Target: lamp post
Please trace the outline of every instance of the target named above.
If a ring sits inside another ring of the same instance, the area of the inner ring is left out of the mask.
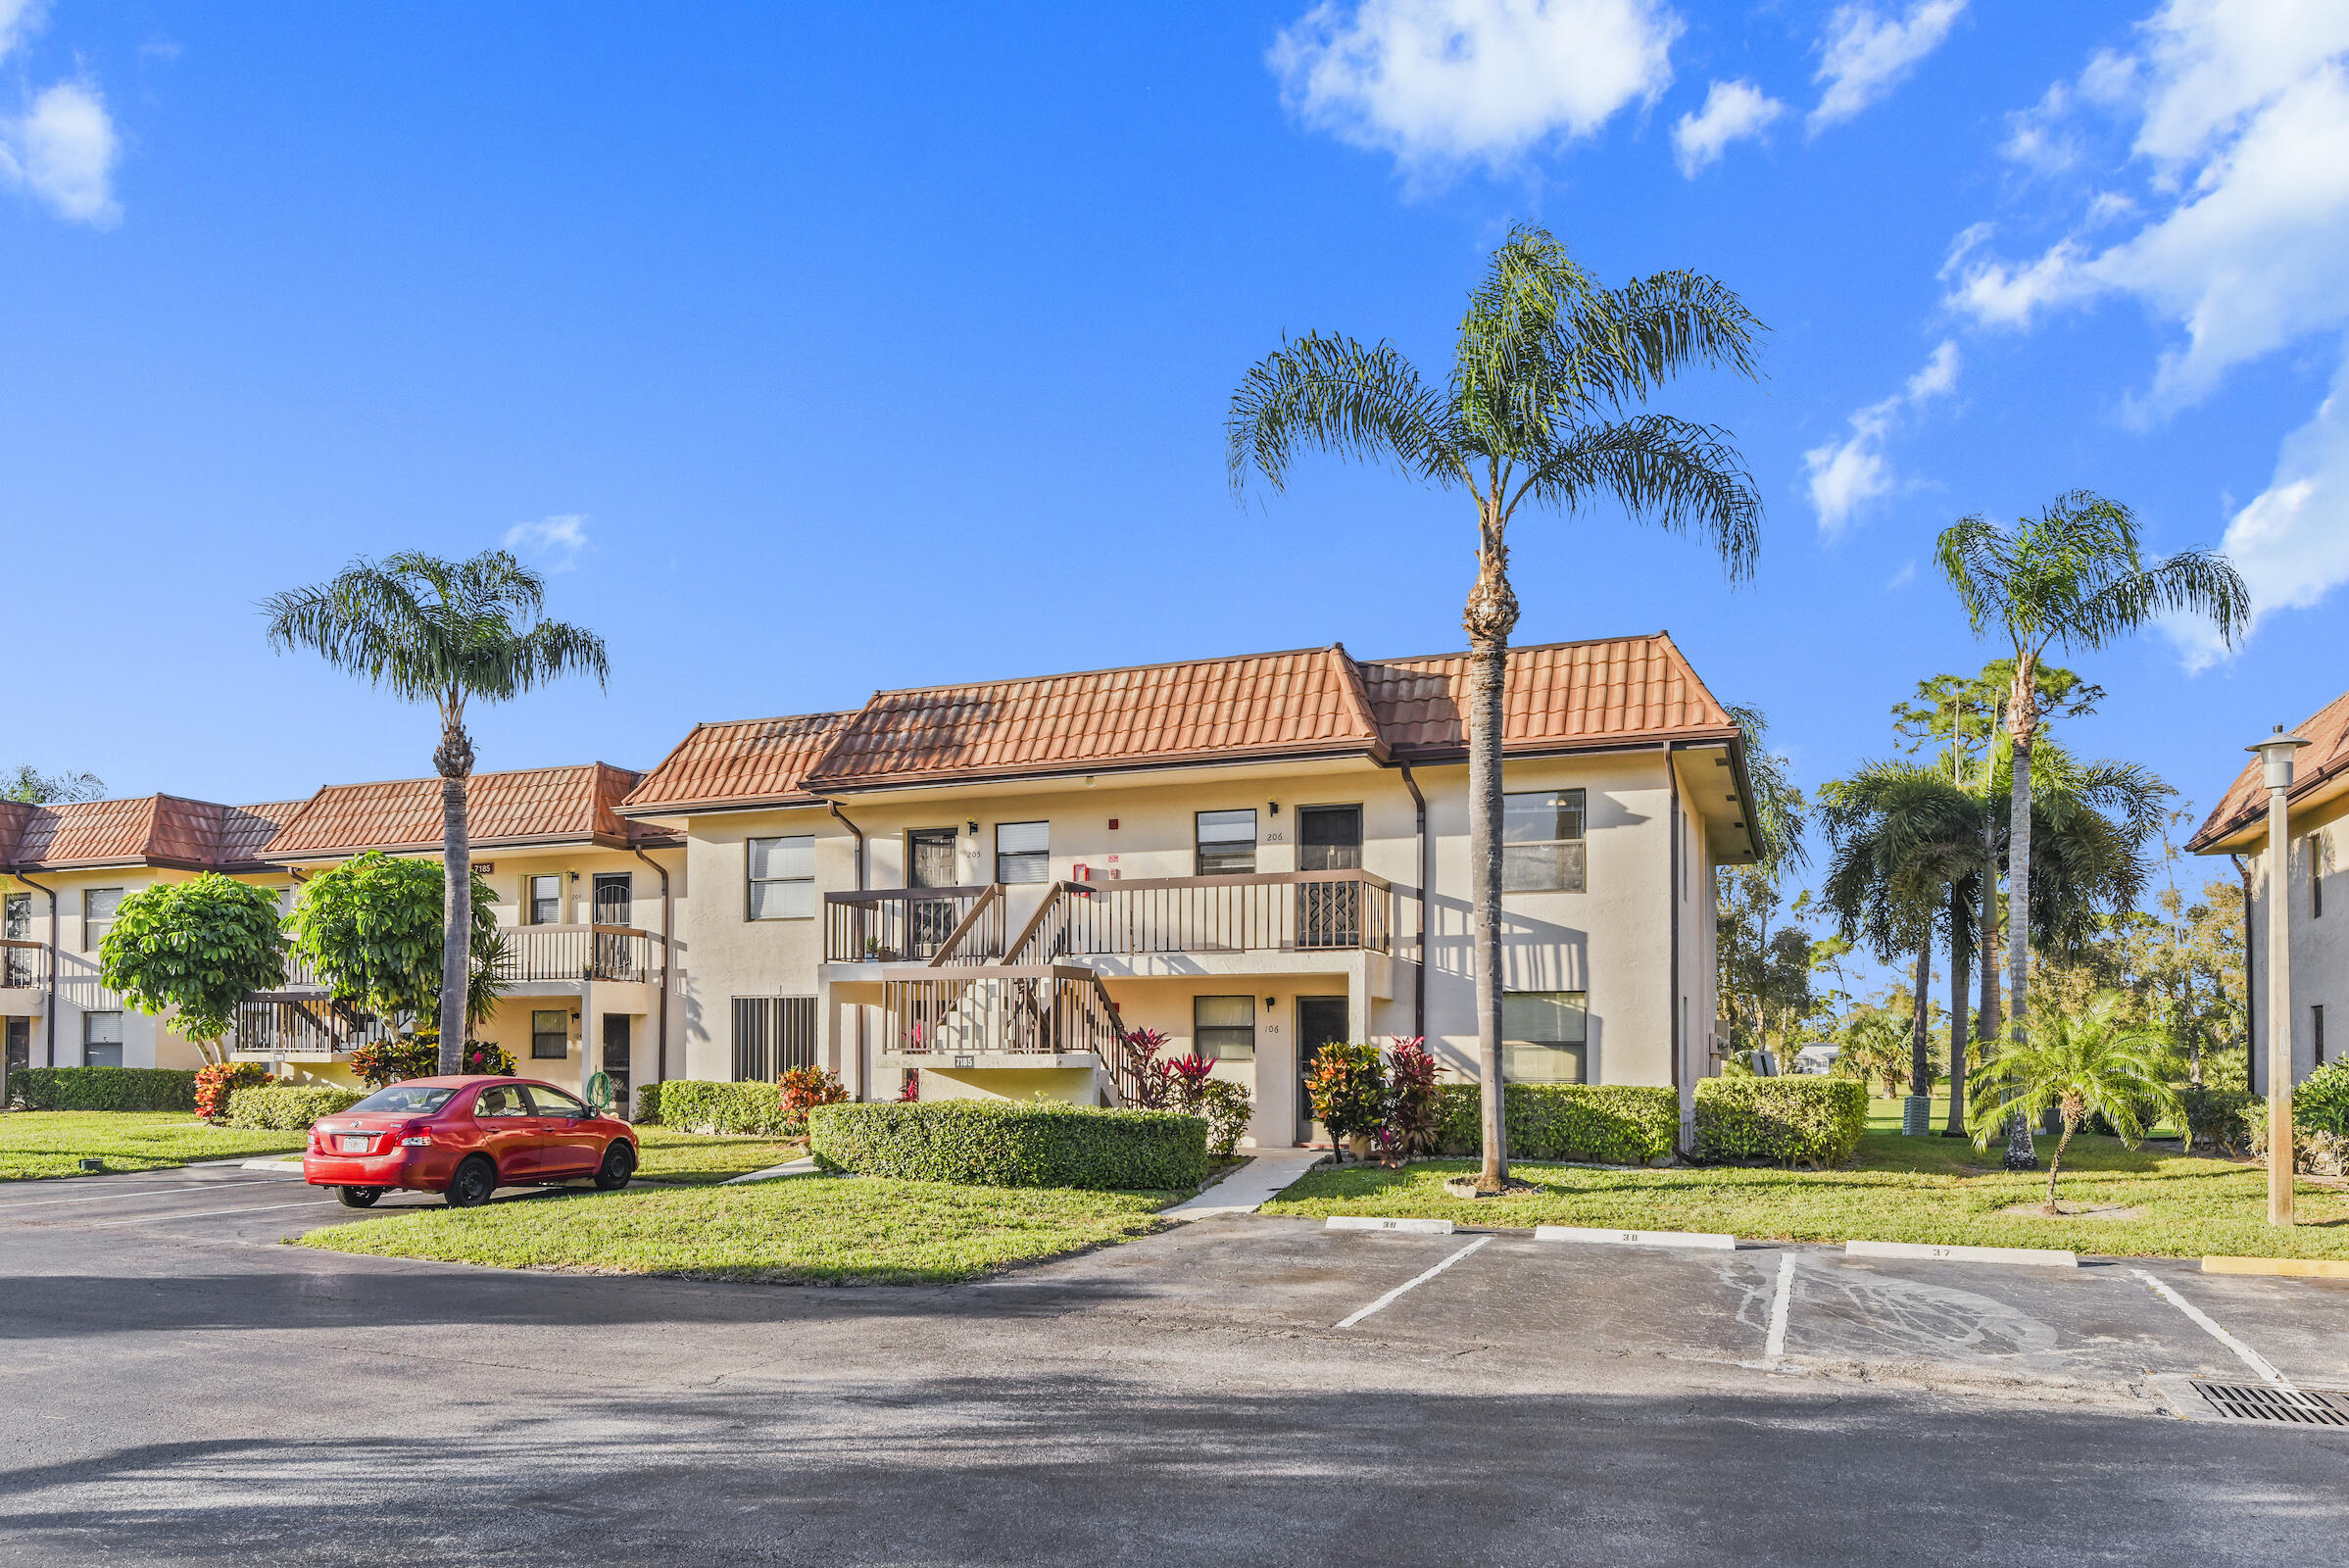
[[[2261,757],[2268,795],[2269,1028],[2269,1146],[2268,1221],[2274,1226],[2294,1224],[2294,1173],[2296,1153],[2292,1108],[2293,1072],[2291,1039],[2288,846],[2289,840],[2287,794],[2292,782],[2295,753],[2310,742],[2295,735],[2286,735],[2279,724],[2269,738],[2246,749]]]

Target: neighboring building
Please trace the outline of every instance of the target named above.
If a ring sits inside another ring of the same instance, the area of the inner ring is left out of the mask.
[[[0,1032],[10,1067],[94,1065],[194,1067],[201,1059],[193,1047],[151,1018],[130,1010],[98,983],[98,947],[122,898],[155,883],[184,880],[208,870],[256,881],[286,881],[262,856],[262,848],[300,802],[232,807],[164,795],[133,799],[33,806],[0,801]]]
[[[1116,1031],[1150,1027],[1253,1087],[1258,1144],[1295,1144],[1312,1135],[1299,1078],[1314,1050],[1328,1042],[1423,1034],[1445,1067],[1474,1076],[1462,655],[1363,662],[1333,648],[878,694],[860,711],[700,725],[625,801],[620,814],[683,836],[688,868],[678,906],[685,1037],[680,1076],[764,1078],[794,1063],[833,1068],[860,1099],[893,1098],[917,1074],[921,1095],[1116,1100]],[[1508,1074],[1518,1080],[1693,1086],[1717,1049],[1713,866],[1751,859],[1750,804],[1737,728],[1665,635],[1512,650],[1507,708],[1504,946]]]
[[[2289,825],[2280,867],[2269,842],[2268,796],[2257,757],[2246,764],[2187,846],[2194,854],[2229,856],[2245,883],[2252,1083],[2255,1093],[2267,1093],[2270,902],[2279,883],[2288,900],[2294,1081],[2349,1051],[2349,880],[2338,875],[2349,857],[2349,692],[2293,730],[2312,744],[2299,752],[2287,804]]]
[[[1259,1146],[1314,1138],[1300,1078],[1323,1044],[1418,1035],[1454,1075],[1475,1077],[1463,654],[1363,662],[1338,647],[882,693],[856,711],[701,724],[647,776],[603,764],[476,775],[468,785],[470,849],[497,893],[512,990],[479,1034],[512,1050],[521,1070],[569,1083],[608,1070],[621,1090],[663,1078],[769,1080],[794,1064],[837,1070],[856,1098],[1002,1096],[1116,1103],[1127,1092],[1119,1035],[1149,1028],[1252,1088]],[[1512,649],[1506,699],[1503,978],[1506,1074],[1514,1081],[1678,1085],[1684,1105],[1718,1058],[1714,867],[1753,858],[1752,807],[1738,728],[1665,634]],[[441,843],[438,779],[329,787],[305,802],[240,809],[166,801],[4,809],[0,846],[20,968],[47,962],[46,906],[13,899],[35,883],[61,891],[61,973],[94,994],[94,943],[77,915],[155,878],[216,867],[280,888],[369,849],[431,858]],[[347,1079],[349,1050],[384,1026],[331,1006],[315,977],[297,974],[284,992],[248,999],[237,1053],[295,1076]],[[136,1015],[122,1021],[123,1064],[192,1065],[194,1051]],[[64,1045],[30,1060],[85,1061],[83,1013],[107,1010],[63,987]],[[44,987],[0,988],[0,1012],[41,1022]],[[147,829],[95,830],[145,813]]]

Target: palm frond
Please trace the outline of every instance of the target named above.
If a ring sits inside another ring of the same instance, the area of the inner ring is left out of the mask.
[[[1733,581],[1749,578],[1758,551],[1762,502],[1726,431],[1661,415],[1647,415],[1624,420],[1573,427],[1559,444],[1545,451],[1510,500],[1529,495],[1558,511],[1575,512],[1601,495],[1619,501],[1633,516],[1678,534],[1696,528],[1726,564]]]
[[[1227,468],[1235,499],[1243,498],[1251,468],[1277,493],[1284,488],[1290,467],[1299,450],[1317,450],[1345,458],[1393,461],[1410,476],[1447,486],[1466,477],[1460,464],[1459,443],[1443,398],[1423,382],[1415,368],[1388,341],[1368,346],[1348,337],[1309,333],[1285,344],[1250,369],[1234,395],[1227,417]]]

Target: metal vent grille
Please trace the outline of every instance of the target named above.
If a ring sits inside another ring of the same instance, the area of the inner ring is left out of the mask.
[[[2216,1418],[2228,1421],[2255,1421],[2292,1425],[2349,1428],[2349,1394],[2327,1391],[2289,1391],[2259,1385],[2230,1385],[2194,1380],[2193,1387],[2200,1393]]]

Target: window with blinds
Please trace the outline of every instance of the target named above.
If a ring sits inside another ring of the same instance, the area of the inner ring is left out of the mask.
[[[1199,996],[1194,999],[1193,1050],[1199,1054],[1224,1060],[1253,1060],[1256,1027],[1256,1004],[1254,996]]]
[[[738,1081],[772,1082],[789,1068],[817,1066],[817,998],[811,997],[760,997],[732,999],[732,1031],[733,1078]]]
[[[998,823],[996,829],[996,880],[1003,883],[1040,883],[1049,880],[1049,821]]]
[[[83,898],[83,951],[93,953],[98,951],[105,935],[114,924],[125,892],[122,887],[84,889]]]
[[[1585,891],[1585,790],[1577,789],[1505,794],[1503,798],[1502,891]]]
[[[1502,1049],[1504,1081],[1532,1083],[1588,1083],[1588,1032],[1587,992],[1506,992],[1502,1006]]]
[[[1197,875],[1208,875],[1251,873],[1255,870],[1256,813],[1253,808],[1203,811],[1196,813]]]
[[[757,920],[812,918],[815,914],[813,838],[809,835],[747,839],[748,876],[747,919]]]

